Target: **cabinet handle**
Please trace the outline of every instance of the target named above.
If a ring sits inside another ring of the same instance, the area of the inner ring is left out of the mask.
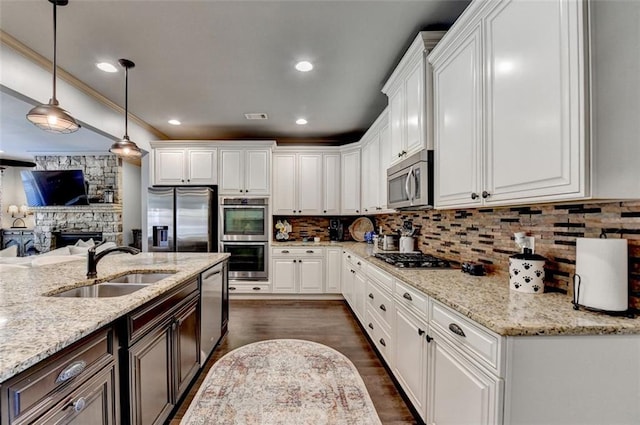
[[[203,280],[206,280],[218,274],[221,274],[222,272],[221,270],[217,270],[207,275],[202,277]]]
[[[177,327],[177,323],[174,321],[171,326],[171,328],[174,332],[175,331]]]
[[[327,210],[323,210],[323,213],[327,213]]]
[[[302,260],[298,260],[299,263],[302,263]]]
[[[76,361],[72,363],[63,370],[57,377],[55,382],[56,384],[64,382],[77,376],[84,371],[86,365],[85,361],[79,360],[81,361]]]
[[[245,190],[245,193],[248,193],[249,191],[250,190]]]
[[[361,262],[359,260],[357,263],[358,266],[361,266]]]
[[[231,292],[232,291],[236,290],[236,287],[231,286],[228,288]]]
[[[75,412],[79,412],[83,410],[85,408],[86,404],[86,400],[84,397],[80,397],[79,399],[74,402],[73,402],[72,406]]]
[[[383,304],[382,303],[379,307],[381,310],[386,312],[386,306]]]
[[[241,193],[244,191],[241,189],[238,191]]]
[[[490,195],[490,193],[486,191],[483,191],[482,194],[483,199],[485,199],[489,197]]]
[[[187,182],[190,182],[190,179],[187,179]]]
[[[312,250],[307,250],[306,253],[308,253],[312,254],[316,251]]]
[[[433,339],[433,337],[432,337],[427,334],[426,337],[427,344],[428,343],[430,343]]]
[[[471,193],[471,199],[474,200],[478,198],[478,194],[474,193]]]
[[[298,261],[295,259],[294,258],[293,263],[296,263]]]
[[[418,335],[421,336],[426,333],[425,332],[423,329],[419,328],[418,329]]]
[[[368,209],[363,210],[366,212],[368,212]]]
[[[368,296],[370,299],[374,299],[374,295],[371,293],[369,293]]]
[[[386,347],[386,343],[382,337],[379,341],[381,345]]]
[[[370,329],[374,329],[374,327],[372,323],[370,322],[368,325],[368,326]]]
[[[350,270],[352,274],[353,272],[355,275],[355,271],[354,270]]]
[[[182,180],[180,181],[184,183],[185,180],[184,179],[180,179]]]
[[[356,210],[356,213],[359,213],[359,210]]]
[[[351,259],[351,256],[349,255],[346,256],[348,257],[346,258]]]
[[[408,299],[406,300],[412,301],[412,299],[411,295],[407,292],[406,291],[403,295],[403,298]]]
[[[464,332],[460,326],[454,323],[450,323],[449,326],[449,330],[458,335],[462,337],[466,337],[465,333]]]
[[[252,290],[257,291],[261,290],[261,288],[259,287],[253,287]]]
[[[286,254],[290,252],[289,250],[282,250],[281,253]]]

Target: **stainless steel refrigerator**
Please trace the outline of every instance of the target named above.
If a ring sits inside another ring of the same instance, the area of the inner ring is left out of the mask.
[[[154,252],[217,252],[217,195],[216,186],[208,187],[153,187],[148,189],[148,215],[147,219],[148,231],[148,250]]]

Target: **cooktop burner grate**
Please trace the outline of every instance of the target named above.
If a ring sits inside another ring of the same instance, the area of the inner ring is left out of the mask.
[[[447,268],[451,267],[449,261],[435,257],[431,255],[420,253],[376,253],[375,256],[396,267],[403,268]]]

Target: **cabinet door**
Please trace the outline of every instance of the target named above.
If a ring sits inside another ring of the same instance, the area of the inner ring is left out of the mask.
[[[369,192],[369,197],[370,203],[367,209],[369,213],[374,213],[381,210],[381,197],[380,193],[381,185],[380,174],[381,176],[380,157],[380,139],[379,134],[374,134],[370,144],[370,151],[369,158],[370,170],[366,177],[367,179],[371,181]]]
[[[582,118],[584,103],[582,92],[583,77],[582,42],[578,29],[578,19],[582,19],[574,1],[561,0],[550,2],[503,2],[485,18],[485,40],[488,75],[487,82],[486,182],[484,190],[490,193],[486,203],[541,197],[549,195],[581,194],[580,174],[583,170],[584,159]]]
[[[342,274],[342,286],[341,290],[343,296],[353,309],[353,281],[355,272],[352,268],[348,261],[345,261],[343,257]]]
[[[480,27],[477,26],[464,36],[454,41],[445,55],[434,64],[434,101],[435,123],[435,201],[436,207],[467,206],[481,205],[482,200],[480,195],[481,179],[480,167],[482,159],[481,154],[481,97],[482,93]]]
[[[186,177],[185,171],[186,153],[184,149],[159,148],[154,150],[154,184],[159,185],[180,185],[185,183]]]
[[[296,293],[296,281],[297,259],[289,258],[273,258],[272,263],[272,289],[274,293]]]
[[[388,200],[387,175],[387,169],[389,168],[391,161],[390,130],[390,126],[387,124],[381,127],[379,135],[380,151],[380,173],[378,182],[379,192],[379,198],[380,206],[383,210],[387,210]]]
[[[160,424],[164,422],[173,407],[172,381],[171,342],[171,324],[169,323],[164,326],[157,328],[129,348],[129,385],[131,390],[130,401],[130,413],[131,423],[135,425],[145,425]]]
[[[425,94],[424,80],[425,80],[424,62],[421,58],[414,66],[409,73],[405,81],[405,106],[406,146],[407,156],[426,148],[424,129],[424,122],[425,104],[424,100]]]
[[[270,151],[267,149],[259,149],[254,150],[247,150],[245,154],[245,172],[246,176],[245,181],[245,193],[252,195],[268,195],[270,192]]]
[[[395,376],[398,380],[416,409],[424,420],[426,409],[427,364],[426,335],[427,327],[425,323],[414,316],[401,306],[396,306],[394,335],[395,339],[395,365],[393,371]]]
[[[341,176],[342,182],[341,189],[341,204],[342,214],[360,214],[360,151],[350,151],[342,154],[342,169]]]
[[[396,91],[389,96],[389,115],[391,144],[390,142],[391,152],[390,164],[393,164],[401,160],[407,156],[402,154],[405,148],[404,117],[404,109],[405,99],[403,89],[401,85]]]
[[[502,386],[502,381],[486,373],[466,359],[463,355],[436,333],[434,333],[430,346],[429,382],[428,386],[429,402],[428,422],[443,425],[474,424],[480,425],[501,424],[501,404],[499,396]]]
[[[370,138],[362,142],[363,144],[361,154],[361,207],[364,214],[372,212],[374,209],[374,202],[372,199],[372,195],[374,182],[370,178],[370,174],[373,167],[371,163],[371,153],[372,147],[371,148]]]
[[[323,154],[323,186],[322,184],[323,197],[322,208],[323,206],[323,214],[332,215],[340,215],[340,155],[336,154]]]
[[[296,178],[296,155],[292,153],[288,154],[279,153],[273,155],[273,215],[285,215],[297,213],[297,208],[296,189],[297,185]]]
[[[323,293],[324,271],[324,259],[320,258],[305,258],[298,260],[298,267],[299,293]]]
[[[68,395],[55,407],[51,409],[32,424],[99,425],[114,425],[120,423],[119,412],[120,403],[116,396],[117,392],[117,373],[116,366],[112,363]]]
[[[194,185],[213,185],[217,184],[217,149],[190,149],[187,151],[188,163],[187,183]]]
[[[219,194],[235,194],[244,193],[244,152],[241,150],[220,149],[219,155],[220,157],[220,169]]]
[[[174,326],[176,347],[175,352],[175,365],[174,369],[177,375],[175,380],[176,384],[176,393],[174,399],[174,404],[188,387],[192,379],[198,371],[200,366],[200,345],[197,306],[197,299],[188,305],[176,315]]]
[[[306,154],[298,154],[297,187],[298,212],[310,215],[317,215],[322,213],[322,154]]]
[[[325,285],[325,293],[330,293],[341,294],[341,283],[342,269],[341,265],[342,253],[341,249],[337,248],[326,248],[326,262]]]
[[[356,314],[361,322],[364,322],[365,318],[365,313],[366,305],[365,300],[366,284],[366,280],[364,274],[359,271],[355,271],[353,278],[353,307]]]

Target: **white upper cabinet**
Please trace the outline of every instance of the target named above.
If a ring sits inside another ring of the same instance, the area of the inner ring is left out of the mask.
[[[341,174],[340,161],[341,161],[340,154],[324,154],[323,155],[323,210],[323,214],[332,215],[340,215],[340,196],[341,182],[340,178]]]
[[[220,183],[219,194],[224,195],[270,195],[270,172],[271,150],[263,148],[235,148],[225,147],[220,149]]]
[[[217,149],[208,147],[194,148],[163,147],[154,149],[153,154],[154,164],[153,185],[213,185],[217,184]]]
[[[420,32],[401,60],[382,90],[388,97],[389,101],[390,142],[391,150],[389,165],[393,164],[423,149],[432,147],[432,130],[428,124],[428,117],[431,112],[432,99],[431,86],[431,69],[426,63],[425,54],[432,49],[444,34],[444,32],[436,31]]]
[[[298,213],[305,214],[318,214],[322,213],[322,170],[323,162],[321,153],[305,153],[298,155],[298,171],[297,169],[298,181],[297,189],[298,197]]]
[[[361,175],[360,148],[343,151],[341,155],[341,214],[348,215],[360,214],[361,191],[360,180]]]
[[[609,123],[621,114],[640,114],[640,63],[636,63],[634,73],[617,75],[615,69],[627,69],[627,51],[621,43],[600,42],[602,32],[615,31],[619,40],[638,39],[638,26],[628,16],[640,13],[638,2],[589,2],[561,0],[539,2],[506,0],[495,1],[477,0],[471,4],[429,56],[434,71],[435,161],[435,203],[437,208],[501,205],[595,198],[637,198],[640,194],[640,171],[626,159],[640,156],[640,146],[637,142],[638,120],[625,120],[614,127]],[[619,101],[624,91],[635,93],[631,102]]]
[[[297,170],[296,161],[297,155],[294,153],[282,153],[278,152],[273,154],[273,182],[274,186],[273,195],[273,215],[282,215],[293,214],[297,212]]]
[[[376,120],[361,139],[362,151],[362,166],[361,175],[362,197],[361,208],[362,214],[376,214],[388,212],[387,207],[386,172],[389,165],[389,151],[390,147],[389,130],[389,119],[388,110],[386,109]]]

